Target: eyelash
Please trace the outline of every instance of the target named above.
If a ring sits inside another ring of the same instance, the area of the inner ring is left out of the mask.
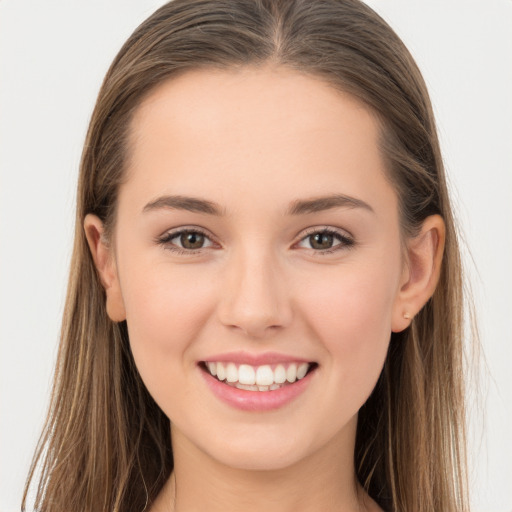
[[[310,228],[306,231],[302,237],[299,242],[301,242],[306,239],[315,234],[327,235],[331,235],[341,243],[336,245],[329,249],[321,250],[316,250],[312,249],[316,255],[321,256],[334,253],[338,251],[352,248],[355,244],[354,239],[347,235],[343,234],[339,231],[329,227],[325,227],[321,228]]]
[[[311,236],[315,234],[327,235],[331,235],[340,242],[340,243],[329,249],[321,250],[310,249],[317,255],[321,256],[333,253],[345,249],[350,249],[355,245],[355,241],[350,237],[334,229],[327,227],[322,228],[309,228],[299,241],[299,243]],[[201,253],[208,248],[190,249],[186,249],[178,247],[169,242],[183,234],[198,234],[210,239],[207,233],[197,228],[186,228],[166,233],[162,236],[157,238],[156,242],[171,251],[179,255],[193,256]]]

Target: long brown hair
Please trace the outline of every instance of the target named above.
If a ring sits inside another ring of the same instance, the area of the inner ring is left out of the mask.
[[[133,362],[125,322],[113,323],[106,314],[104,290],[96,272],[83,231],[83,220],[88,213],[99,215],[110,233],[115,221],[117,192],[123,176],[127,151],[127,136],[134,110],[157,84],[186,70],[207,67],[228,68],[273,62],[318,77],[359,99],[370,107],[381,123],[381,145],[389,176],[399,197],[403,235],[412,236],[427,216],[438,213],[446,223],[446,242],[440,279],[436,292],[404,332],[392,335],[388,355],[377,386],[359,413],[355,458],[356,476],[371,496],[386,510],[406,512],[467,511],[463,378],[463,291],[457,234],[452,216],[434,118],[426,87],[414,60],[392,29],[374,12],[358,0],[176,0],[161,7],[133,33],[114,60],[101,87],[84,146],[79,179],[74,249],[50,410],[28,480],[22,506],[25,510],[30,482],[39,478],[34,507],[42,512],[142,511],[153,501],[174,468],[169,422],[147,391]]]

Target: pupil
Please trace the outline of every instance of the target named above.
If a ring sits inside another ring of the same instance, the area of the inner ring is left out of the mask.
[[[332,245],[333,239],[333,235],[326,233],[318,233],[312,236],[313,240],[312,246],[315,248],[322,249],[330,248]]]
[[[201,247],[203,243],[204,239],[203,235],[199,233],[189,233],[181,235],[181,242],[183,247],[191,249],[196,249]]]

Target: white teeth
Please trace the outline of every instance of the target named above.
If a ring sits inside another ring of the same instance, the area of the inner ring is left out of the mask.
[[[227,382],[231,382],[231,383],[239,381],[238,376],[238,371],[236,365],[233,363],[228,363],[226,370],[226,378]]]
[[[286,378],[288,382],[293,383],[297,378],[297,367],[295,364],[291,364],[287,369],[286,374]]]
[[[213,376],[216,376],[217,374],[217,368],[216,370],[217,364],[214,362],[208,362],[207,365],[210,372]]]
[[[226,377],[225,370],[223,363],[219,362],[216,364],[217,376],[218,380],[222,381],[225,380]]]
[[[250,365],[242,364],[238,369],[238,382],[241,384],[250,385],[254,385],[256,382],[256,376],[254,368]]]
[[[274,379],[275,383],[280,384],[284,383],[286,380],[286,370],[283,365],[277,365],[277,366],[274,371]]]
[[[258,366],[256,373],[256,384],[259,386],[268,386],[274,383],[274,375],[272,370],[269,365]]]
[[[258,386],[254,385],[247,385],[239,383],[236,383],[235,386],[236,388],[244,390],[253,391],[259,391]]]
[[[209,361],[205,365],[211,375],[216,376],[218,380],[225,381],[231,385],[240,389],[255,391],[271,391],[281,388],[283,384],[292,383],[305,377],[310,366],[310,363],[302,363],[298,365],[294,362],[287,365],[281,364],[276,365],[273,371],[271,365],[263,365],[256,367],[246,364],[242,364],[238,366],[234,363],[213,362]]]
[[[296,375],[299,380],[303,378],[306,374],[308,370],[309,366],[307,363],[301,363],[297,369],[297,373]]]

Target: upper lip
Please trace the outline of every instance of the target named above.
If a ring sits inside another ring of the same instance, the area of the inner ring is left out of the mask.
[[[203,360],[206,362],[232,362],[238,364],[247,364],[253,366],[259,366],[267,364],[292,363],[309,363],[313,361],[292,355],[275,352],[253,353],[242,351],[236,351],[212,355]]]

